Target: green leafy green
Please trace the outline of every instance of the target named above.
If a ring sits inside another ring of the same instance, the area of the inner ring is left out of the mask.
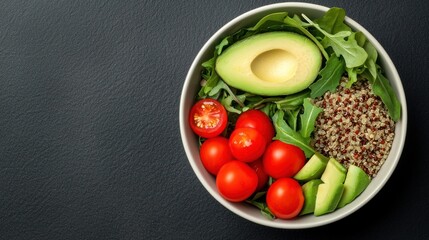
[[[306,90],[299,92],[294,94],[285,96],[283,99],[274,102],[277,104],[278,109],[285,110],[294,110],[299,108],[302,106],[304,99],[308,98],[310,95],[310,91]]]
[[[273,138],[296,146],[303,150],[307,158],[311,157],[315,152],[315,150],[311,147],[309,143],[309,139],[304,138],[300,133],[295,131],[288,125],[284,119],[284,112],[280,110],[276,112],[272,118],[276,132],[276,136]]]
[[[401,106],[391,85],[387,78],[380,72],[382,71],[378,71],[377,76],[377,77],[374,81],[373,80],[372,87],[374,94],[380,97],[387,108],[390,116],[394,122],[399,120],[401,113]]]
[[[369,81],[372,86],[373,93],[381,98],[382,102],[385,104],[390,116],[395,122],[399,120],[401,113],[401,106],[399,101],[388,79],[382,74],[381,69],[377,64],[378,53],[373,45],[369,41],[365,41],[364,48],[368,54],[368,57],[364,64],[366,68],[365,72],[363,74]]]
[[[319,74],[322,77],[308,87],[312,90],[310,95],[312,99],[323,95],[327,91],[334,92],[339,84],[341,77],[345,70],[345,65],[343,59],[333,55],[326,63],[325,67],[321,70]]]
[[[343,56],[347,67],[350,68],[361,66],[365,61],[367,57],[367,54],[365,50],[357,44],[357,41],[353,38],[347,38],[353,33],[350,31],[341,31],[334,34],[331,34],[322,29],[319,25],[315,23],[303,14],[304,19],[318,30],[325,36],[322,41],[322,45],[326,48],[331,46],[337,56]]]
[[[275,113],[277,110],[276,104],[272,103],[268,103],[266,104],[261,108],[258,109],[260,110],[265,113],[265,114],[271,118]]]
[[[314,22],[319,25],[322,29],[331,34],[334,34],[343,31],[351,31],[351,28],[344,23],[344,19],[346,15],[345,10],[341,8],[336,7],[332,7],[320,18],[319,19],[315,19]]]
[[[275,216],[270,210],[265,202],[261,202],[254,200],[246,200],[247,203],[251,204],[256,207],[260,209],[262,215],[271,220],[275,219]]]
[[[286,12],[278,12],[276,13],[268,14],[256,23],[253,27],[247,28],[248,31],[256,31],[261,29],[259,28],[263,28],[263,25],[270,22],[274,22],[277,25],[283,22],[283,19],[289,14]],[[272,23],[271,25],[273,25]]]
[[[364,48],[368,54],[368,57],[365,62],[365,66],[374,79],[377,77],[377,68],[376,64],[378,56],[377,50],[375,48],[369,41],[366,41],[364,45]]]
[[[304,27],[306,24],[300,20],[300,19],[296,14],[293,18],[289,17],[287,17],[284,19],[284,23],[289,26],[296,28],[313,41],[318,47],[325,59],[329,59],[329,56],[325,49],[322,45],[316,38],[315,36],[314,36],[305,28]]]
[[[360,47],[364,47],[365,44],[367,40],[365,35],[361,32],[355,32],[355,39],[357,43]]]
[[[323,109],[316,106],[311,103],[309,98],[306,98],[303,103],[304,111],[300,118],[301,122],[301,126],[300,131],[299,131],[302,137],[307,138],[309,139],[314,129],[315,124],[317,116],[323,111]]]
[[[241,114],[242,112],[242,110],[238,109],[237,108],[233,106],[233,99],[231,95],[227,95],[220,99],[221,104],[224,106],[227,111],[232,113]]]
[[[299,114],[301,110],[301,108],[298,108],[294,110],[285,110],[284,113],[285,113],[284,117],[288,125],[295,131],[299,130],[298,129],[298,122]]]
[[[210,91],[217,85],[220,78],[219,77],[215,70],[215,62],[217,57],[216,55],[207,61],[202,63],[202,67],[204,68],[202,72],[202,76],[205,81],[204,86],[203,84],[198,94],[199,98],[205,98]]]

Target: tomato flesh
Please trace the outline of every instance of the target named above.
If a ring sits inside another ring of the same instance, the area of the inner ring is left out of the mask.
[[[255,191],[257,187],[258,183],[258,177],[255,171],[249,166],[245,163],[237,160],[234,160],[223,165],[220,169],[216,178],[216,185],[221,196],[229,201],[236,202],[240,202],[245,200],[251,196]]]
[[[189,117],[189,122],[192,130],[198,135],[205,138],[211,138],[220,135],[225,129],[227,125],[228,120],[227,113],[225,109],[221,103],[214,99],[206,98],[208,99],[203,99],[194,104],[194,105],[191,109]]]
[[[256,160],[262,156],[265,150],[266,145],[266,141],[263,135],[256,130],[252,128],[239,128],[234,130],[231,134],[229,142],[232,154],[238,160],[246,162],[251,162]]]
[[[304,196],[301,187],[297,181],[291,178],[282,178],[275,181],[268,189],[266,199],[267,205],[271,212],[277,217],[283,219],[290,219],[296,217],[300,212],[303,206],[304,202]]]

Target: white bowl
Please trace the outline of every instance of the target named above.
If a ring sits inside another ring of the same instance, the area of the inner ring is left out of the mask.
[[[346,17],[345,22],[355,30],[363,32],[369,41],[374,45],[378,52],[381,65],[385,71],[385,75],[390,81],[401,103],[402,107],[401,119],[396,123],[395,132],[395,136],[392,149],[387,159],[377,175],[366,189],[358,198],[348,205],[329,214],[317,217],[310,215],[304,216],[289,220],[284,220],[280,219],[270,220],[260,214],[260,210],[253,206],[243,203],[233,203],[228,201],[221,197],[217,190],[216,185],[215,178],[204,169],[199,157],[199,148],[197,136],[192,131],[188,124],[188,116],[190,109],[194,102],[197,93],[199,89],[201,67],[201,63],[211,58],[214,50],[214,46],[224,37],[233,33],[241,28],[250,26],[266,15],[274,12],[285,11],[291,14],[296,14],[304,13],[312,19],[320,17],[330,8],[314,4],[294,2],[288,2],[269,5],[258,8],[245,13],[237,17],[218,30],[206,43],[199,52],[192,64],[187,75],[182,92],[180,106],[180,126],[182,141],[189,161],[197,177],[209,193],[220,203],[225,207],[243,218],[262,225],[278,228],[291,229],[309,228],[328,224],[339,220],[358,210],[377,194],[391,176],[400,158],[405,141],[407,122],[407,111],[405,95],[401,81],[397,71],[390,57],[379,43],[366,29],[350,18]]]

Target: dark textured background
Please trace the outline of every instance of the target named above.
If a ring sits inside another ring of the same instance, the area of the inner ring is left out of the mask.
[[[427,1],[308,1],[329,6],[344,7],[351,17],[369,30],[387,50],[401,75],[408,101],[409,119],[407,142],[397,169],[382,191],[359,211],[336,223],[308,230],[280,230],[256,225],[228,211],[213,199],[198,181],[186,158],[180,138],[178,118],[180,92],[188,69],[198,51],[213,33],[231,19],[249,10],[276,1],[226,1],[40,1],[0,1],[0,239],[336,239],[429,239],[429,203],[429,162],[425,149],[429,145],[428,110],[429,68],[428,49],[429,5]]]

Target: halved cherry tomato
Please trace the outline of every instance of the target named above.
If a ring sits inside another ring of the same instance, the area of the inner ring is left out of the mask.
[[[231,134],[229,142],[230,148],[233,155],[236,159],[246,162],[251,162],[256,160],[262,156],[265,150],[266,145],[266,141],[263,135],[259,133],[256,129],[250,128],[236,128]]]
[[[201,146],[200,151],[200,158],[203,164],[207,171],[216,176],[221,167],[226,163],[233,160],[233,156],[229,147],[229,142],[227,138],[219,136],[205,140]]]
[[[205,138],[209,138],[217,136],[221,134],[225,129],[227,125],[228,119],[227,113],[225,109],[221,103],[214,99],[206,98],[208,99],[203,99],[194,104],[190,112],[189,118],[189,122],[192,130],[198,135]]]
[[[267,205],[271,212],[277,217],[283,219],[290,219],[296,217],[300,212],[303,206],[304,202],[304,198],[301,186],[299,184],[297,181],[291,178],[282,178],[275,181],[269,188],[267,192],[266,199]]]
[[[253,128],[260,132],[266,139],[266,143],[270,143],[275,134],[275,131],[272,123],[270,119],[265,113],[260,110],[252,109],[254,110],[249,110],[240,114],[236,122],[235,128],[239,128],[246,127]]]
[[[282,142],[282,141],[277,140],[268,145],[263,157],[263,161],[264,171],[270,176],[276,179],[286,177],[291,177],[295,175],[304,165],[306,160],[304,153],[301,149],[293,145]]]
[[[223,165],[219,171],[216,179],[216,183],[219,193],[226,199],[233,202],[238,202],[243,201],[250,197],[255,191],[258,184],[258,177],[255,171],[249,166],[245,163],[237,160],[234,160]]]
[[[266,185],[269,179],[269,178],[268,174],[264,171],[262,161],[262,159],[259,159],[255,161],[249,163],[249,166],[253,168],[257,174],[258,176],[258,185],[256,191],[259,191],[263,189]]]

